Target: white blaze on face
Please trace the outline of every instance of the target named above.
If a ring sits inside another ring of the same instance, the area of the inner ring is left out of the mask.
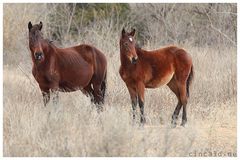
[[[132,42],[133,41],[132,37],[129,37],[130,42]]]

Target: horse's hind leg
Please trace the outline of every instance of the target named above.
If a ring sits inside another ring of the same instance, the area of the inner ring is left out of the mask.
[[[184,84],[181,84],[181,86],[179,86],[180,95],[180,99],[183,106],[182,121],[181,126],[185,126],[185,125],[187,121],[187,115],[186,111],[187,101],[187,94],[186,87],[186,83],[182,83]]]
[[[107,74],[105,73],[103,80],[101,84],[101,88],[102,100],[103,104],[104,103],[105,93],[106,92],[107,80],[106,81],[107,77]]]
[[[92,87],[92,83],[90,83],[85,87],[83,89],[83,93],[88,96],[90,96],[91,100],[91,102],[94,102],[93,93],[94,91]]]
[[[179,100],[178,103],[176,107],[172,116],[172,123],[171,121],[172,127],[176,127],[177,123],[178,116],[181,108],[182,106],[181,102]]]
[[[180,98],[179,88],[178,87],[175,78],[174,80],[174,76],[173,79],[167,84],[168,86],[174,93],[178,99],[178,103],[173,113],[172,118],[172,123],[171,121],[172,127],[176,127],[177,122],[176,122],[178,118],[179,113],[182,106],[182,104]]]
[[[101,91],[101,84],[100,84],[97,82],[93,82],[93,89],[94,103],[97,105],[98,109],[98,110],[102,111],[103,99],[103,97]]]

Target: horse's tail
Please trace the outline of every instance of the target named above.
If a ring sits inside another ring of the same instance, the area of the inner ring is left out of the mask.
[[[186,86],[187,93],[187,97],[191,96],[190,95],[189,91],[189,87],[191,84],[194,77],[194,73],[193,66],[191,66],[191,70],[186,83],[187,83]]]
[[[106,72],[103,80],[101,86],[102,99],[104,103],[104,101],[105,96],[107,81],[107,72]]]

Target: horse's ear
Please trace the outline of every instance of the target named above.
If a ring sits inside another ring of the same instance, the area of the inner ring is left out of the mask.
[[[122,36],[124,36],[126,33],[125,28],[123,26],[122,32]]]
[[[30,22],[29,20],[28,26],[29,32],[31,30],[32,26],[31,20]]]
[[[41,30],[43,25],[43,24],[40,20],[39,29],[40,30]]]
[[[134,36],[136,31],[137,30],[133,29],[132,30],[129,34],[129,35]]]

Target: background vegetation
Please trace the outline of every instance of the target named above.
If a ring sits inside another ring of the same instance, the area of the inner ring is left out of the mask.
[[[4,4],[3,20],[4,30],[3,37],[4,85],[4,127],[3,131],[4,137],[4,156],[194,156],[195,151],[197,156],[204,152],[211,153],[217,152],[221,156],[234,156],[237,147],[236,134],[237,105],[236,98],[237,90],[236,86],[237,30],[237,4],[226,4]],[[152,90],[147,90],[146,97],[146,109],[147,123],[144,128],[132,123],[130,98],[124,83],[119,76],[118,70],[120,65],[119,50],[119,40],[122,27],[129,29],[136,28],[137,32],[136,40],[144,48],[150,50],[156,49],[166,45],[173,44],[183,47],[192,55],[195,71],[195,77],[191,92],[188,108],[189,122],[187,128],[179,127],[174,129],[170,128],[171,115],[177,102],[176,97],[166,86]],[[50,105],[44,108],[40,91],[36,82],[31,74],[32,63],[28,46],[28,32],[27,25],[29,21],[36,23],[43,22],[44,37],[54,40],[55,46],[64,47],[85,43],[94,45],[104,53],[108,60],[108,81],[106,101],[103,112],[98,114],[94,105],[91,104],[89,99],[80,92],[68,93],[61,93],[59,106]]]

